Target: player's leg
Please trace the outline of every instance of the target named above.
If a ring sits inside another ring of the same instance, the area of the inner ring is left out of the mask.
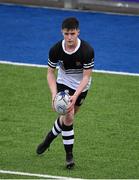
[[[37,154],[41,154],[45,152],[49,147],[52,142],[58,135],[59,134],[61,133],[62,129],[62,124],[60,120],[60,117],[58,117],[55,121],[55,122],[51,130],[47,135],[43,141],[43,142],[38,145],[37,150],[36,149]],[[59,84],[57,84],[57,91],[59,92],[65,90],[64,88],[65,88],[63,85]]]
[[[73,157],[73,153],[74,137],[74,132],[73,125],[74,115],[79,111],[80,107],[84,101],[85,98],[87,94],[87,92],[82,92],[84,93],[81,93],[77,100],[75,104],[75,106],[72,112],[69,113],[65,116],[61,117],[63,122],[62,127],[62,133],[63,143],[65,148],[66,154],[66,164],[67,168],[71,168],[75,165]]]
[[[80,108],[80,106],[76,106],[75,104],[74,110],[74,114],[78,114],[76,113],[79,112]]]
[[[71,168],[74,166],[73,153],[74,136],[73,122],[74,114],[74,110],[64,116],[61,116],[61,119],[63,123],[62,126],[62,134],[63,142],[66,154],[66,167],[70,169]]]
[[[53,140],[60,134],[62,130],[62,127],[59,116],[55,121],[55,122],[51,130],[47,135],[41,144],[38,145],[37,150],[36,149],[37,154],[41,154],[45,152],[49,147]]]
[[[73,159],[73,155],[72,151],[74,142],[74,134],[73,123],[74,113],[74,109],[73,111],[65,115],[60,117],[60,119],[62,126],[62,134],[63,142],[66,154],[66,164],[67,168],[69,168],[73,167],[74,163]],[[68,95],[73,95],[75,91],[75,90],[72,89],[65,85],[57,83],[57,86],[58,92],[62,91],[66,91],[70,94]]]

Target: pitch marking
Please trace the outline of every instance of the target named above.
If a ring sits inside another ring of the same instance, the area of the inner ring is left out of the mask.
[[[0,64],[5,64],[12,65],[21,66],[36,67],[46,68],[49,66],[47,65],[33,64],[28,63],[24,63],[14,62],[8,61],[0,60]],[[102,73],[110,74],[121,75],[135,76],[139,76],[139,73],[135,73],[123,72],[112,71],[102,70],[93,70],[93,72]]]
[[[38,177],[45,178],[54,179],[69,180],[84,180],[79,178],[75,178],[60,176],[55,176],[44,174],[38,174],[34,173],[22,172],[14,171],[4,170],[0,170],[0,174],[5,174],[18,175],[23,176]]]

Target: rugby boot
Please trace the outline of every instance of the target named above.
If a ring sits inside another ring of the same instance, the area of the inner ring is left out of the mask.
[[[72,152],[68,152],[70,153],[66,153],[66,168],[68,169],[72,169],[75,165],[73,158],[73,156]]]
[[[38,145],[36,152],[36,153],[40,155],[40,154],[44,153],[48,148],[49,151],[49,147],[52,142],[56,136],[53,135],[52,131],[50,131],[47,135],[43,142],[42,143]]]

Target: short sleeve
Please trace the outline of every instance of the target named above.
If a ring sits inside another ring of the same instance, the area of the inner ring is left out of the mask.
[[[48,67],[49,66],[52,68],[56,68],[58,61],[58,55],[57,51],[58,53],[58,49],[57,45],[54,45],[49,51],[48,63]]]
[[[90,47],[86,48],[85,53],[83,67],[83,69],[90,69],[94,68],[94,49],[93,48],[89,46]]]

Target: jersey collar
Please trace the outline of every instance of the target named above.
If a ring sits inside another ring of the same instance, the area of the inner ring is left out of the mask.
[[[77,41],[77,45],[75,49],[73,50],[75,51],[70,52],[66,51],[65,48],[65,40],[62,41],[62,47],[64,52],[70,55],[74,53],[79,49],[81,42],[81,41],[78,37]]]

